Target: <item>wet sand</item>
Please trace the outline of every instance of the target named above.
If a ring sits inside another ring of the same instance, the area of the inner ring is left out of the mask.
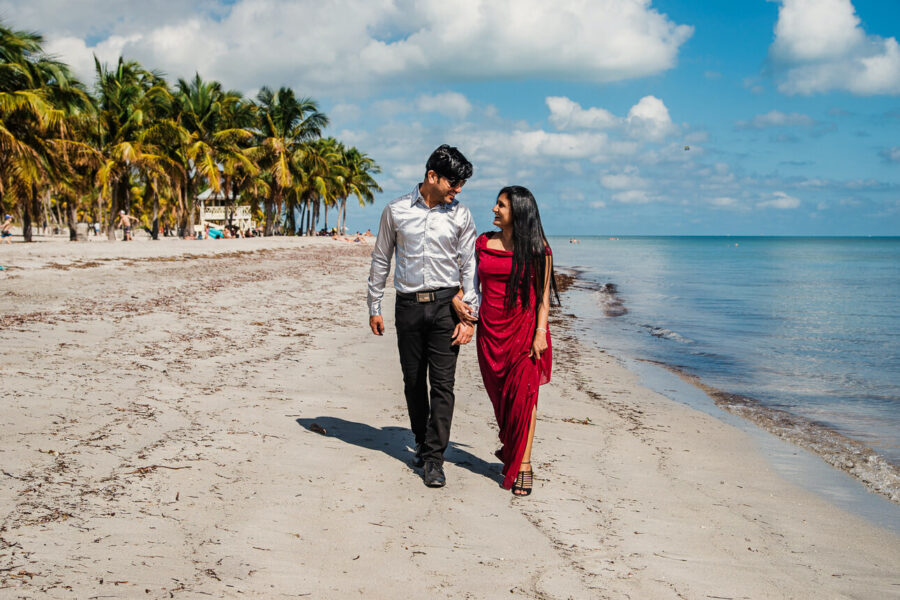
[[[0,304],[3,395],[0,414],[0,598],[391,597],[501,598],[900,598],[900,539],[777,476],[742,431],[645,389],[612,357],[582,345],[557,315],[551,325],[556,363],[552,382],[542,389],[534,454],[537,487],[531,497],[519,500],[501,488],[492,411],[480,382],[473,344],[462,349],[457,375],[457,401],[445,489],[427,489],[414,468],[394,334],[392,293],[385,296],[386,336],[374,337],[366,327],[365,286],[370,246],[319,239],[279,238],[190,242],[79,243],[53,242],[0,246]]]

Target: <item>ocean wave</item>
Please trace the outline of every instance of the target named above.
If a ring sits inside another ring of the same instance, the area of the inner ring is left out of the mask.
[[[689,344],[694,343],[694,340],[686,337],[674,331],[661,327],[645,324],[641,326],[648,330],[650,335],[659,338],[671,340],[680,343]]]
[[[623,300],[619,295],[617,285],[613,283],[606,283],[600,287],[597,291],[599,298],[599,303],[603,309],[605,317],[619,317],[628,313]]]
[[[577,267],[564,267],[556,269],[556,275],[558,291],[562,293],[571,288],[594,291],[598,305],[602,308],[604,315],[608,317],[619,317],[627,314],[628,310],[619,294],[617,284],[610,282],[601,284],[585,276],[585,268]]]

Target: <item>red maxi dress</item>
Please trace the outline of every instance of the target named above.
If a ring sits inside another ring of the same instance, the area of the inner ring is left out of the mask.
[[[482,295],[477,332],[477,353],[484,384],[493,406],[502,444],[501,457],[503,464],[503,488],[510,489],[518,474],[526,445],[532,411],[537,402],[539,386],[550,381],[552,358],[549,331],[547,335],[548,348],[537,362],[529,357],[536,326],[536,301],[533,290],[529,308],[523,310],[518,300],[515,309],[509,311],[505,308],[506,286],[512,267],[512,252],[487,248],[488,234],[483,234],[476,239],[477,270]]]

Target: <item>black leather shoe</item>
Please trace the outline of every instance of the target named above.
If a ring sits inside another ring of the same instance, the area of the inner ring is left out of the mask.
[[[414,459],[413,460],[413,464],[415,467],[420,468],[424,466],[424,459],[422,455],[423,451],[423,444],[417,444],[416,446]]]
[[[446,480],[442,466],[436,462],[432,461],[425,462],[425,465],[423,479],[426,486],[436,488],[445,486]]]

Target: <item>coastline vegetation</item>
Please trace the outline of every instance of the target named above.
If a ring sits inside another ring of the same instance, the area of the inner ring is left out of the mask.
[[[291,88],[262,88],[254,100],[200,76],[170,84],[163,74],[121,57],[114,65],[103,64],[95,57],[96,81],[91,89],[75,77],[69,66],[43,51],[43,39],[38,33],[14,30],[0,20],[0,209],[22,224],[24,241],[31,241],[36,224],[66,226],[74,241],[78,222],[100,223],[111,241],[115,239],[116,217],[122,210],[136,218],[156,240],[164,228],[184,237],[192,236],[198,213],[197,193],[210,189],[229,205],[248,204],[265,234],[313,234],[330,207],[336,209],[339,231],[345,226],[347,199],[354,196],[361,205],[372,202],[380,188],[374,177],[381,169],[366,153],[323,134],[329,120],[312,98],[298,97]]]

